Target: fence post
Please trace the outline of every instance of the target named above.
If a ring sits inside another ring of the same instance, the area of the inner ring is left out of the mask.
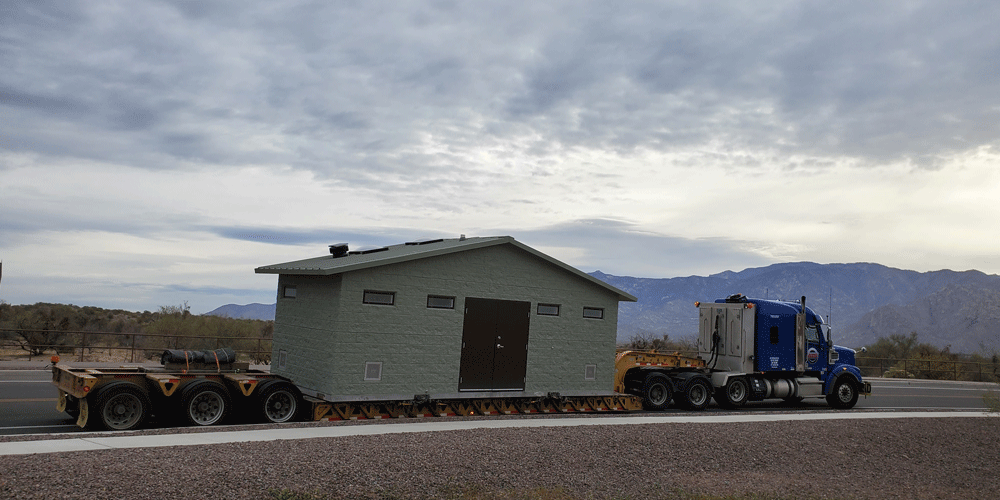
[[[131,349],[130,362],[134,363],[135,346],[136,340],[136,336],[137,335],[133,334],[131,340]]]
[[[83,362],[84,358],[84,347],[86,344],[86,332],[81,333],[80,353],[78,362]]]

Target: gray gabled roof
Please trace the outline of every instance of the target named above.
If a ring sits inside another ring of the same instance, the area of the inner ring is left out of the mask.
[[[330,275],[442,255],[498,245],[510,244],[594,284],[598,285],[618,295],[621,301],[637,302],[637,298],[581,271],[515,240],[509,236],[497,236],[431,240],[419,241],[360,251],[352,251],[347,255],[338,258],[330,255],[255,268],[255,273],[264,274],[316,275]]]

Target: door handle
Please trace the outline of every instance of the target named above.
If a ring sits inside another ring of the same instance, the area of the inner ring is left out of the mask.
[[[496,347],[499,348],[504,348],[504,346],[498,343],[497,345],[496,343]]]

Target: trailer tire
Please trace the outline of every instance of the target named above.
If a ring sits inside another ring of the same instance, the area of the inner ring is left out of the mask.
[[[185,423],[192,425],[205,426],[215,424],[224,420],[228,413],[231,405],[231,399],[225,386],[217,381],[204,379],[194,381],[188,384],[182,389],[181,398],[181,407]]]
[[[712,395],[712,387],[710,382],[706,378],[696,377],[688,380],[684,388],[680,402],[683,407],[689,410],[703,410],[708,406]]]
[[[724,386],[718,389],[715,393],[716,402],[723,408],[734,409],[744,405],[749,400],[750,388],[749,383],[746,377],[731,377]]]
[[[651,373],[645,378],[642,389],[642,401],[644,409],[649,410],[663,410],[670,404],[673,392],[673,387],[668,377],[661,373]]]
[[[146,420],[150,413],[151,402],[148,395],[141,387],[133,383],[124,381],[119,381],[106,384],[96,395],[91,395],[95,404],[91,407],[93,411],[88,413],[94,418],[89,418],[91,425],[109,430],[131,430],[140,427]]]
[[[857,386],[849,376],[841,376],[834,382],[832,390],[826,397],[828,404],[832,407],[838,409],[849,409],[854,407],[858,400],[859,394]]]
[[[260,411],[260,415],[265,423],[283,423],[295,420],[302,406],[302,399],[300,391],[291,383],[281,380],[269,380],[262,383],[258,388],[258,397],[256,406]]]

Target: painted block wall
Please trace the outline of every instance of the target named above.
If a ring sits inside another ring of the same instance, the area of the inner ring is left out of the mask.
[[[302,386],[333,399],[410,399],[416,394],[429,394],[435,397],[460,397],[458,389],[465,296],[531,302],[531,310],[525,394],[557,392],[567,395],[606,394],[612,391],[618,295],[511,245],[500,245],[346,273],[338,279],[280,275],[279,285],[305,283],[305,287],[298,285],[296,299],[279,299],[276,316],[274,350],[305,351],[288,358],[287,369],[277,372],[290,377]],[[362,304],[364,290],[395,292],[394,306]],[[456,297],[454,310],[427,308],[427,295]],[[365,362],[382,362],[382,378],[378,381],[364,381]],[[560,316],[536,315],[538,303],[560,304]],[[583,307],[603,307],[605,318],[600,320],[583,318]],[[584,380],[585,366],[596,365],[596,380]],[[322,288],[337,288],[336,293]]]

